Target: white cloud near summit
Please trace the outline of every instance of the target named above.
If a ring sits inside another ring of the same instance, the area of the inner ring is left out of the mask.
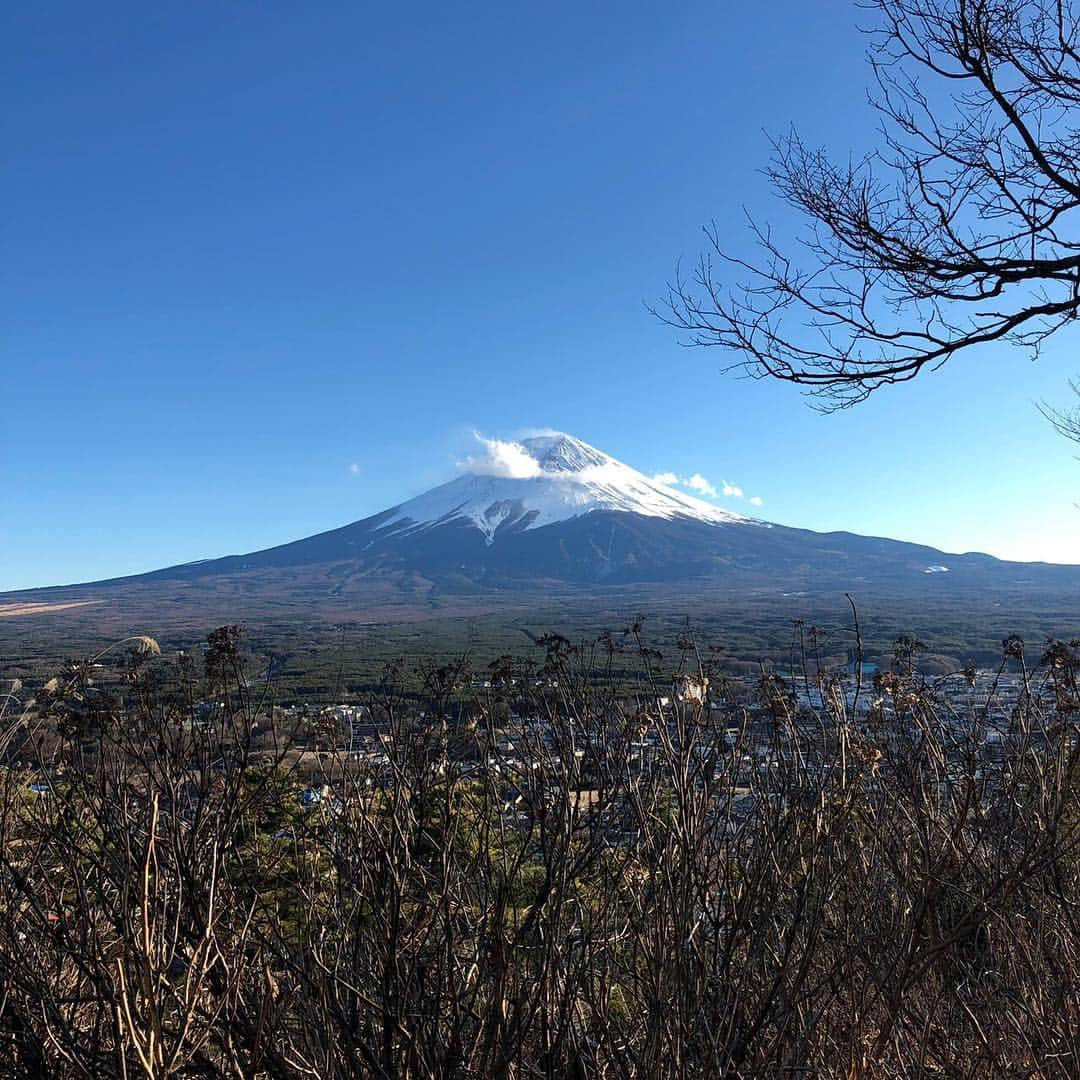
[[[477,442],[481,444],[483,451],[475,456],[470,456],[457,464],[460,471],[505,478],[527,478],[539,475],[541,471],[539,463],[517,442],[489,439],[474,431]]]

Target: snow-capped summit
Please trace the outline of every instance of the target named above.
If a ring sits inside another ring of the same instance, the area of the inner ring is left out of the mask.
[[[387,524],[388,531],[413,533],[452,523],[471,524],[481,531],[490,545],[499,530],[528,530],[571,519],[595,511],[615,511],[668,520],[687,519],[716,524],[756,524],[753,519],[725,510],[654,480],[571,435],[554,433],[511,443],[491,443],[497,450],[489,457],[463,462],[463,475],[395,508]]]
[[[547,435],[531,437],[523,440],[518,444],[538,465],[543,472],[579,472],[591,466],[597,467],[616,462],[610,456],[574,437],[563,433],[553,433]]]

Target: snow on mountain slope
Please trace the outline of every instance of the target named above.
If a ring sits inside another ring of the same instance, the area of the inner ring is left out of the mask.
[[[618,511],[665,519],[692,519],[714,524],[761,524],[755,520],[715,506],[656,481],[572,436],[556,434],[526,439],[513,446],[517,471],[528,475],[495,475],[471,469],[451,481],[398,506],[385,526],[388,532],[411,533],[454,522],[471,523],[492,543],[499,528],[530,529],[553,524],[597,510]]]

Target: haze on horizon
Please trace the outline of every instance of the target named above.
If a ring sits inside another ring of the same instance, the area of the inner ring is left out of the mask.
[[[660,295],[678,257],[696,258],[703,222],[722,221],[733,245],[746,241],[741,208],[751,206],[782,229],[791,218],[771,200],[760,173],[772,134],[796,123],[810,141],[857,153],[875,139],[856,9],[782,2],[765,10],[697,2],[673,12],[635,3],[611,13],[558,3],[541,11],[363,11],[352,5],[153,9],[131,3],[53,5],[10,12],[2,59],[11,167],[4,174],[6,331],[2,345],[9,405],[0,434],[0,471],[17,523],[0,533],[0,590],[92,580],[281,543],[365,517],[435,486],[478,449],[472,431],[510,443],[538,423],[570,432],[650,476],[673,476],[681,488],[724,508],[803,528],[850,531],[1017,559],[1080,563],[1076,448],[1051,430],[1035,405],[1067,400],[1075,332],[1054,337],[1036,365],[996,346],[838,415],[819,416],[792,387],[720,375],[717,356],[684,348],[642,308]]]

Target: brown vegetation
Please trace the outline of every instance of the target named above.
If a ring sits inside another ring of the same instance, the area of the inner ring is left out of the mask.
[[[1020,693],[1003,714],[998,684],[944,697],[913,671],[911,642],[902,642],[894,669],[853,695],[828,674],[796,684],[763,676],[756,705],[725,704],[725,686],[714,678],[703,701],[672,693],[673,675],[702,676],[691,641],[674,673],[632,634],[584,653],[550,638],[544,664],[496,663],[487,690],[464,711],[465,665],[425,669],[422,696],[410,697],[392,672],[372,708],[384,736],[367,756],[337,755],[320,798],[301,799],[292,732],[265,726],[272,712],[242,680],[234,628],[212,634],[204,673],[139,647],[119,673],[74,664],[30,706],[16,686],[5,720],[7,762],[0,776],[0,1074],[14,1076],[93,1077],[763,1077],[1076,1076],[1079,838],[1077,646],[1052,645],[1037,672],[1026,670],[1021,642],[1009,638],[1002,670],[1015,669]],[[609,652],[632,648],[644,671],[635,693],[604,682]]]

